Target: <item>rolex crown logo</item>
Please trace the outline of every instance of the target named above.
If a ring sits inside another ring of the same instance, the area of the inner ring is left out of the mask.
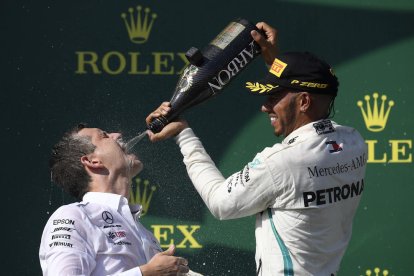
[[[387,276],[389,275],[389,271],[385,269],[383,270],[381,274],[380,275],[381,269],[377,267],[372,271],[371,269],[367,269],[365,273],[365,276]],[[374,271],[374,275],[373,273]]]
[[[144,216],[148,211],[149,207],[153,194],[156,189],[156,186],[150,184],[148,180],[143,181],[139,178],[135,178],[135,180],[136,186],[134,191],[133,185],[131,185],[130,190],[130,197],[129,202],[133,204],[138,204],[142,205],[142,209],[141,216]],[[141,184],[143,184],[143,189],[141,189]]]
[[[365,122],[365,124],[368,130],[374,132],[378,132],[383,131],[385,127],[390,113],[391,107],[394,106],[394,101],[390,100],[389,99],[387,108],[385,107],[385,103],[387,99],[386,95],[381,95],[381,103],[379,107],[378,100],[379,96],[376,92],[372,94],[373,102],[373,107],[370,101],[371,97],[369,95],[365,95],[364,100],[365,98],[365,108],[362,100],[358,101],[357,104],[360,108]]]
[[[150,14],[151,10],[148,7],[144,9],[140,6],[136,6],[136,12],[134,15],[134,8],[129,8],[128,13],[122,13],[121,16],[123,18],[125,25],[127,29],[130,40],[134,43],[141,44],[145,43],[148,39],[150,33],[154,22],[158,14],[152,13]]]

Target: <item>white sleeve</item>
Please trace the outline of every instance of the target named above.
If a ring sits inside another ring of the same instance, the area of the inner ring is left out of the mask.
[[[86,255],[80,252],[72,251],[56,250],[50,253],[46,258],[46,263],[47,269],[44,273],[43,276],[68,275],[85,276],[89,276],[93,270],[95,262]],[[113,275],[114,276],[143,276],[139,267],[135,267],[135,268]]]
[[[88,226],[84,224],[85,218],[82,212],[75,208],[67,208],[67,206],[63,206],[56,211],[49,219],[43,231],[39,253],[40,261],[44,276],[68,275],[87,276],[92,273],[96,265],[95,259],[96,254],[89,240],[93,238],[93,233],[88,233]],[[142,276],[139,266],[115,275],[124,276]]]
[[[267,167],[265,160],[258,154],[253,161],[248,164],[240,171],[225,179],[205,150],[202,144],[189,127],[180,133],[175,139],[180,148],[184,158],[183,160],[190,178],[193,184],[212,214],[219,219],[231,219],[253,215],[266,209],[275,197],[275,191],[272,177]]]
[[[73,208],[67,208],[67,206],[63,206],[56,211],[47,222],[42,236],[39,254],[41,264],[44,276],[61,275],[90,275],[96,265],[94,252],[86,240],[87,234],[82,226],[84,219],[81,212]]]

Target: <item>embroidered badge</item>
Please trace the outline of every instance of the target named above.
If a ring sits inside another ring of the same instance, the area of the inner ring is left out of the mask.
[[[335,131],[335,130],[330,120],[324,120],[313,124],[313,126],[318,135],[331,133]]]

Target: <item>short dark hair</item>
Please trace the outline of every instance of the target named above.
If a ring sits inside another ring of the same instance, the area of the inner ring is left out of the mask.
[[[81,129],[86,128],[86,124],[81,123],[64,134],[60,141],[53,147],[49,161],[49,165],[51,172],[51,179],[56,185],[60,187],[66,192],[79,200],[81,200],[84,194],[88,191],[91,178],[81,162],[81,157],[94,152],[96,147],[92,144],[91,137],[77,135]]]

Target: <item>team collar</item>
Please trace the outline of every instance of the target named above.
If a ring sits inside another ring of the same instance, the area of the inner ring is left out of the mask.
[[[335,127],[336,123],[335,122],[328,119],[324,119],[312,122],[311,122],[298,128],[292,132],[285,138],[283,139],[282,144],[286,144],[289,145],[295,142],[296,142],[299,137],[307,134],[311,134],[315,133],[315,126],[320,125],[318,124],[327,125],[334,125]]]
[[[128,200],[124,197],[118,194],[109,193],[97,192],[88,192],[84,195],[83,200],[83,202],[100,203],[98,204],[106,205],[114,209],[119,210],[121,209],[123,205],[128,205]]]
[[[132,214],[135,219],[139,218],[141,215],[142,210],[142,206],[139,204],[128,204],[128,200],[125,197],[118,194],[98,192],[88,192],[84,195],[83,200],[84,203],[90,202],[93,203],[97,203],[102,205],[106,205],[116,210],[121,210],[124,205],[129,205],[130,210]]]

